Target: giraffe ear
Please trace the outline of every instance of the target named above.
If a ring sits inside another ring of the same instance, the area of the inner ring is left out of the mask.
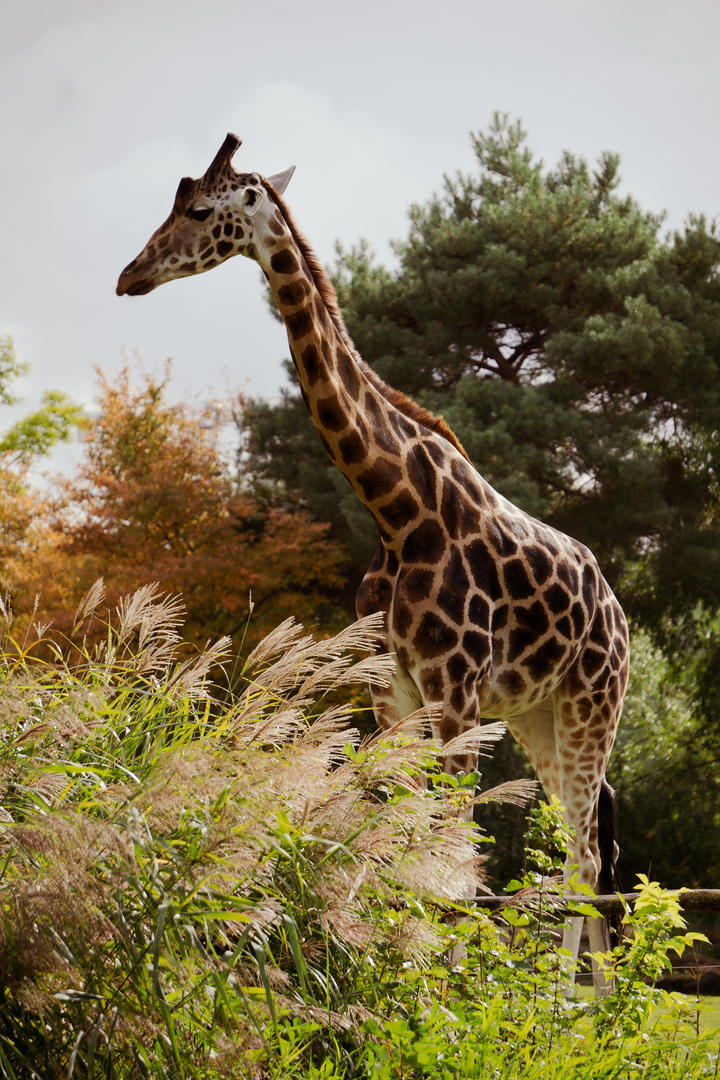
[[[295,166],[292,166],[282,172],[278,173],[266,178],[267,181],[272,187],[277,194],[282,196],[288,185],[295,171]]]
[[[248,217],[254,216],[260,208],[264,200],[264,192],[262,186],[248,186],[240,191],[237,203]]]

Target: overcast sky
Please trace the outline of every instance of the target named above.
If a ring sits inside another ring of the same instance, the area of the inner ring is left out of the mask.
[[[332,260],[336,239],[348,246],[365,236],[383,261],[391,258],[388,241],[406,233],[406,208],[440,189],[443,173],[473,165],[468,132],[485,128],[496,109],[523,120],[535,152],[551,165],[565,147],[593,160],[605,149],[621,152],[624,186],[647,210],[667,210],[669,226],[679,227],[691,211],[714,217],[720,209],[720,63],[720,6],[716,0],[414,0],[368,0],[348,5],[341,0],[192,0],[0,0],[0,144],[3,196],[0,202],[0,334],[9,333],[33,372],[22,388],[31,404],[45,388],[61,388],[83,403],[92,401],[95,365],[111,373],[136,352],[149,368],[172,356],[176,393],[205,399],[230,386],[268,397],[277,395],[288,350],[283,328],[267,312],[259,269],[247,259],[233,259],[211,273],[171,283],[143,298],[116,297],[116,277],[169,212],[179,177],[202,174],[229,129],[244,139],[234,166],[268,175],[294,163],[298,169],[286,196],[298,222],[323,260]]]

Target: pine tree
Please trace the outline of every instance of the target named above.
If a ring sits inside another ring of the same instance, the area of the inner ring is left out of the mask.
[[[443,190],[426,205],[411,207],[408,239],[396,245],[397,269],[377,267],[365,243],[340,254],[334,277],[343,311],[359,352],[390,383],[447,418],[479,470],[510,499],[589,544],[630,610],[653,625],[690,602],[714,597],[720,569],[717,471],[720,446],[716,433],[720,399],[720,237],[703,218],[690,218],[683,231],[663,238],[661,218],[643,211],[632,197],[621,194],[618,156],[603,153],[595,168],[567,152],[552,170],[534,158],[521,125],[497,115],[488,132],[472,136],[478,171],[446,177]],[[275,406],[254,402],[249,412],[251,464],[264,495],[303,503],[343,536],[360,573],[375,543],[373,526],[322,452],[294,387]]]

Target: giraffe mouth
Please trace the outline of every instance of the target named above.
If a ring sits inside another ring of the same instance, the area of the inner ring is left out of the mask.
[[[148,280],[142,280],[127,287],[126,291],[128,295],[143,295],[148,293],[153,290],[155,286],[153,282]]]
[[[118,296],[127,295],[134,296],[147,294],[155,288],[155,283],[149,279],[141,279],[133,281],[124,281],[125,271],[118,281],[116,292]]]

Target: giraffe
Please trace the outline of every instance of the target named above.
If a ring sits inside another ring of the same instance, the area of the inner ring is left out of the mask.
[[[378,723],[386,728],[423,705],[433,707],[433,734],[444,743],[486,718],[500,718],[527,754],[546,793],[558,796],[575,836],[565,878],[573,871],[594,889],[612,890],[615,857],[613,797],[604,775],[624,700],[629,660],[627,620],[588,547],[530,516],[504,498],[474,469],[459,441],[444,422],[385,384],[358,355],[344,323],[330,279],[294,223],[283,197],[295,167],[269,177],[235,171],[231,162],[241,140],[229,133],[203,177],[180,179],[171,213],[119,277],[117,295],[144,295],[164,282],[209,270],[234,255],[243,254],[260,264],[283,318],[306,407],[329,456],[373,516],[380,536],[376,553],[357,593],[357,614],[384,613],[385,647],[396,655],[396,673],[389,688],[371,687]],[[582,917],[567,921],[563,937],[572,979],[579,948]],[[605,951],[609,941],[603,920],[589,920],[590,950]],[[473,771],[477,762],[470,754],[447,759],[449,771]],[[604,992],[602,976],[595,972],[596,992]]]

